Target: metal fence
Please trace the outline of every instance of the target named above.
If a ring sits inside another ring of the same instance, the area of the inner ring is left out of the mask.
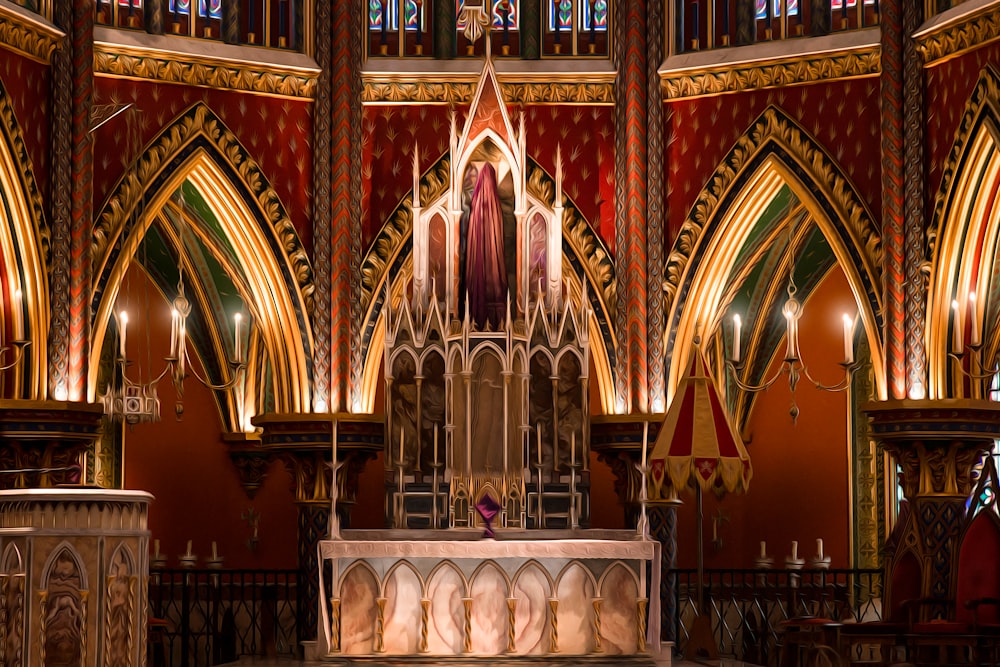
[[[677,651],[683,656],[696,619],[703,613],[709,615],[713,636],[720,655],[762,665],[774,664],[778,653],[783,621],[791,618],[813,616],[844,622],[882,620],[882,569],[847,569],[809,570],[713,569],[704,571],[703,607],[699,607],[696,570],[681,569],[671,571],[668,582],[675,597]]]
[[[296,626],[298,572],[294,570],[267,570],[155,569],[150,572],[149,599],[151,624],[156,626],[163,644],[150,646],[151,667],[204,667],[234,661],[243,656],[298,657]]]

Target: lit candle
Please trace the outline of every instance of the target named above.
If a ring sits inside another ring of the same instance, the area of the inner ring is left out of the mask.
[[[976,298],[976,294],[974,291],[969,293],[969,302],[971,323],[970,342],[970,346],[978,346],[980,343],[980,335],[979,322]]]
[[[177,346],[177,341],[179,326],[179,312],[175,307],[171,312],[171,337],[169,350],[171,358],[176,358]]]
[[[740,315],[736,314],[733,318],[734,329],[733,342],[733,362],[738,364],[741,357],[741,330],[742,324]]]
[[[571,467],[575,467],[576,462],[575,451],[575,431],[571,435]]]
[[[798,560],[798,545],[797,541],[792,541],[792,545],[791,560]]]
[[[952,327],[953,325],[954,343],[954,349],[955,353],[961,355],[963,352],[963,338],[962,323],[959,318],[959,305],[957,300],[952,301],[953,316]]]
[[[128,321],[128,316],[126,311],[121,311],[119,318],[120,324],[120,334],[119,338],[120,344],[120,356],[125,359],[126,353],[126,333]]]
[[[211,545],[212,557],[213,560],[217,560],[218,556],[217,545],[216,541],[212,541]]]
[[[845,357],[845,364],[852,364],[854,359],[853,350],[853,319],[846,313],[843,314]]]
[[[824,556],[823,551],[823,539],[819,537],[816,541],[817,549],[817,556],[819,560],[822,560]]]
[[[192,557],[192,540],[188,540],[187,543],[186,556],[190,557],[191,555]]]
[[[647,420],[644,424],[642,447],[641,464],[644,471],[645,471],[647,460],[648,438],[648,428],[649,424]]]
[[[761,540],[760,545],[760,558],[762,559],[766,558],[766,542]]]
[[[241,360],[241,326],[242,314],[238,312],[234,316],[234,340],[235,360],[238,364]]]

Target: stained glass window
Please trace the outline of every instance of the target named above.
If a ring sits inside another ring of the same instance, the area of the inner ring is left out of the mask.
[[[501,29],[504,27],[504,11],[508,12],[507,25],[508,29],[512,30],[516,30],[518,26],[518,8],[516,0],[488,0],[492,10],[492,28]],[[465,4],[465,0],[456,0],[456,16],[459,17],[457,28],[460,32],[464,29],[465,25],[460,17]]]
[[[131,7],[135,9],[142,9],[142,0],[118,0],[119,7],[127,8]]]
[[[382,30],[394,31],[398,30],[398,13],[397,0],[369,0],[368,5],[369,30],[381,31]]]
[[[217,20],[221,20],[221,10],[222,0],[198,0],[198,15],[202,18],[208,18]],[[187,0],[189,4],[191,0]]]
[[[168,6],[170,13],[178,15],[189,15],[191,10],[191,0],[169,0],[169,4]]]
[[[421,31],[423,28],[423,2],[418,2],[418,0],[404,0],[404,29],[407,31]]]
[[[767,0],[756,0],[756,19],[767,19]],[[787,0],[788,16],[796,16],[799,12],[799,0]],[[782,0],[772,0],[772,17],[780,17],[782,9]],[[856,0],[847,0],[850,2],[856,2]],[[834,3],[839,0],[833,0]]]
[[[607,31],[608,26],[608,4],[607,0],[584,0],[581,4],[581,23],[583,30]]]
[[[573,11],[572,0],[549,0],[548,23],[548,31],[568,31],[572,29],[573,23]]]

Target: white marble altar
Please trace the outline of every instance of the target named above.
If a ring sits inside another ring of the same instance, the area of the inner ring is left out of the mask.
[[[497,656],[554,655],[597,656],[641,654],[659,648],[659,544],[626,531],[509,531],[498,534],[498,539],[482,539],[480,530],[343,531],[343,539],[320,542],[321,629],[319,634],[326,656]]]

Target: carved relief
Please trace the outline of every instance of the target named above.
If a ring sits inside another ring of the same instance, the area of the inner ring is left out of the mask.
[[[956,56],[967,50],[980,46],[995,40],[1000,33],[1000,8],[992,4],[981,10],[967,15],[960,21],[953,23],[946,23],[935,29],[921,35],[915,39],[916,49],[921,55],[925,65],[933,64],[939,60]]]
[[[573,104],[595,104],[608,105],[613,104],[613,84],[609,82],[520,82],[501,84],[504,98],[509,104],[539,104],[550,103]],[[438,82],[416,81],[411,82],[397,81],[366,81],[363,86],[362,99],[363,103],[446,103],[465,104],[471,101],[476,87],[474,83]]]
[[[12,50],[19,52],[39,62],[48,63],[55,49],[63,35],[54,28],[44,26],[40,23],[30,22],[23,16],[7,7],[0,7],[0,43]]]
[[[105,632],[107,640],[105,666],[110,667],[130,667],[133,647],[135,641],[132,622],[134,616],[136,576],[131,557],[126,547],[122,544],[114,554],[109,565],[109,573],[107,578]]]
[[[78,667],[81,663],[85,629],[82,588],[83,582],[78,562],[68,547],[62,549],[51,563],[50,568],[43,579],[46,583],[47,599],[44,608],[44,664],[48,667]]]

